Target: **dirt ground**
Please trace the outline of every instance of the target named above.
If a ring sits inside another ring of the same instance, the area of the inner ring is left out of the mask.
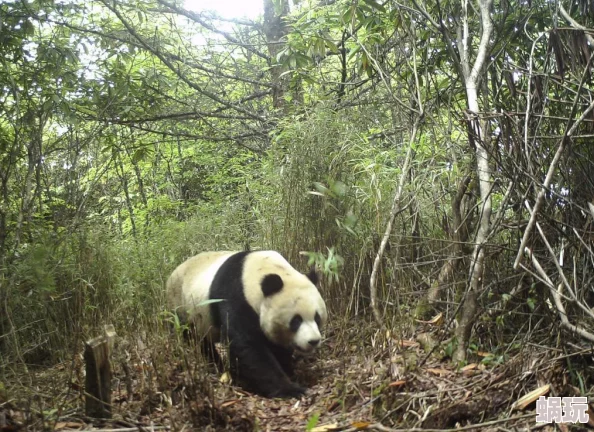
[[[536,424],[535,401],[538,396],[581,396],[566,369],[566,354],[543,347],[526,347],[514,355],[504,357],[478,352],[465,367],[456,368],[439,347],[428,356],[427,339],[437,340],[439,331],[420,327],[407,338],[388,337],[369,330],[369,323],[358,325],[351,322],[331,329],[317,359],[300,360],[296,380],[308,388],[308,394],[300,399],[272,400],[249,394],[203,364],[189,347],[181,347],[172,339],[149,343],[138,337],[136,341],[120,340],[114,354],[112,389],[112,418],[106,421],[85,417],[84,368],[81,355],[75,355],[72,361],[49,368],[24,371],[15,366],[13,375],[6,378],[5,388],[0,387],[0,432],[35,430],[158,431],[308,431],[320,432],[368,430],[391,431],[395,430],[436,431],[456,430],[511,431],[593,430],[594,414],[589,424]],[[584,352],[583,357],[591,362],[591,352]]]

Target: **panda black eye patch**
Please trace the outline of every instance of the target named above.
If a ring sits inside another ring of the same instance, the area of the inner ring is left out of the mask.
[[[321,328],[321,318],[318,312],[316,312],[314,319],[319,329],[320,326]]]
[[[290,322],[289,327],[292,332],[297,332],[300,326],[303,321],[301,315],[297,314],[292,318]]]

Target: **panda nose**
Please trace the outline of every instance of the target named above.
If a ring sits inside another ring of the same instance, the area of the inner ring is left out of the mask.
[[[320,342],[319,338],[314,340],[310,340],[308,341],[309,345],[313,346],[311,347],[316,347]]]

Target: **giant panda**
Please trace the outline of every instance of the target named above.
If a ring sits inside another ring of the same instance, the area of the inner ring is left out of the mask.
[[[292,353],[297,352],[309,355],[315,352],[322,342],[321,331],[327,322],[327,311],[325,303],[317,288],[318,278],[314,269],[307,276],[293,268],[277,251],[247,251],[241,252],[219,251],[201,253],[187,260],[174,270],[166,284],[168,303],[178,314],[180,320],[192,326],[211,359],[220,364],[220,359],[214,347],[215,342],[224,341],[229,343],[229,364],[232,375],[242,382],[247,389],[267,397],[299,397],[305,393],[305,389],[291,380],[293,373]]]

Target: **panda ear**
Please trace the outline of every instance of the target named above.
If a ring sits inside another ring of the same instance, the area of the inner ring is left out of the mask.
[[[317,271],[316,270],[315,266],[312,266],[309,273],[308,272],[307,276],[314,285],[317,286],[319,281],[319,276]]]
[[[282,279],[279,275],[275,274],[268,274],[262,279],[261,286],[264,297],[268,297],[277,293],[281,291],[284,284]]]

